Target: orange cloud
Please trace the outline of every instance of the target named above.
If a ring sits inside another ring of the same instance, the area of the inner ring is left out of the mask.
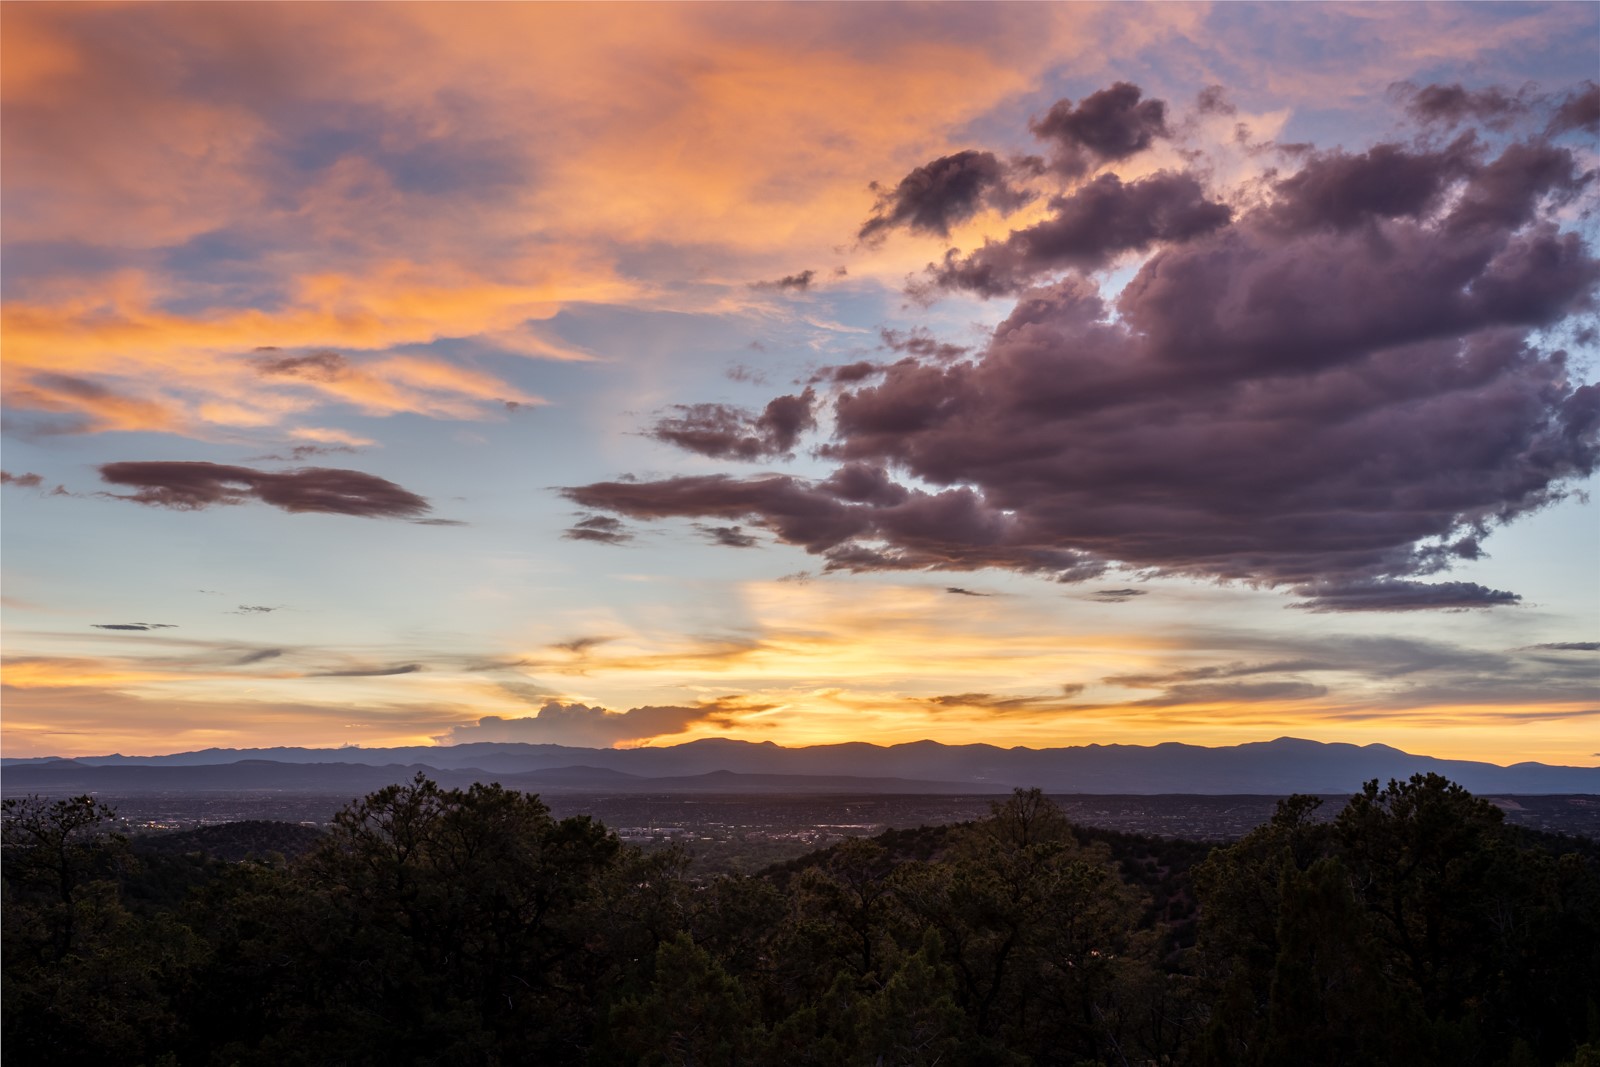
[[[415,413],[440,418],[477,419],[506,401],[535,406],[543,400],[493,375],[432,356],[394,355],[347,364],[338,374],[262,377],[261,362],[243,355],[265,344],[288,351],[330,349],[377,351],[491,330],[508,331],[557,311],[563,298],[617,296],[625,287],[598,277],[588,282],[546,280],[521,286],[487,283],[464,277],[431,281],[415,265],[392,264],[363,281],[325,274],[304,280],[299,303],[277,312],[235,308],[203,316],[173,314],[156,307],[139,278],[125,278],[108,291],[54,304],[10,303],[0,313],[5,342],[4,386],[11,406],[80,414],[92,430],[155,430],[202,435],[209,430],[277,425],[327,402],[345,403],[369,414]]]
[[[12,6],[6,7],[6,239],[99,247],[117,268],[88,275],[12,274],[17,297],[4,308],[7,400],[14,406],[77,416],[80,430],[157,430],[202,436],[248,428],[294,427],[325,403],[350,404],[367,414],[416,413],[455,420],[482,417],[499,400],[531,405],[540,399],[444,355],[371,360],[357,373],[265,387],[239,355],[259,346],[371,352],[474,336],[536,358],[592,357],[528,328],[576,302],[681,305],[684,295],[664,296],[647,263],[625,279],[613,265],[622,248],[664,244],[702,249],[700,280],[741,289],[754,262],[822,254],[856,223],[879,166],[912,159],[1070,53],[1049,9],[1008,9],[982,19],[933,11],[908,20],[864,9],[704,9],[663,5],[590,11],[544,4],[473,9],[423,4],[373,6],[359,19],[311,5],[198,7]],[[248,268],[237,282],[163,259],[195,240],[222,240]],[[682,256],[661,260],[672,283],[684,282]],[[52,374],[101,385],[96,396]]]
[[[442,354],[369,364],[363,374],[266,390],[237,356],[259,345],[374,353],[451,338],[478,338],[539,359],[592,356],[528,328],[581,301],[745,313],[761,307],[744,283],[834,261],[871,206],[870,181],[894,182],[914,165],[965,145],[960,131],[1067,66],[1087,78],[1205,33],[1217,57],[1247,57],[1253,35],[1230,32],[1202,5],[1041,5],[460,6],[420,3],[364,6],[359,19],[337,5],[9,5],[3,9],[6,241],[98,249],[103,268],[9,272],[16,298],[3,309],[9,402],[79,419],[78,430],[157,430],[195,435],[302,424],[321,404],[350,404],[367,414],[415,413],[455,420],[482,417],[499,400],[536,404],[537,398]],[[1335,71],[1294,64],[1296,75],[1384,85],[1442,57],[1545,38],[1585,15],[1575,7],[1486,20],[1459,8],[1338,9],[1341,26],[1367,36],[1385,79],[1352,79],[1342,56]],[[851,276],[895,284],[928,255],[904,241],[895,248],[852,251]],[[1309,38],[1328,8],[1253,13]],[[1328,96],[1330,86],[1272,85],[1285,101]],[[970,245],[1003,221],[985,216],[957,237]],[[98,396],[48,374],[100,383]]]

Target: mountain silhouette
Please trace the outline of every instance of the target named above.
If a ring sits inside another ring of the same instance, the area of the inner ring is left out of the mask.
[[[1161,794],[1336,793],[1355,791],[1367,780],[1406,779],[1417,773],[1438,773],[1474,792],[1536,794],[1600,793],[1600,769],[1521,763],[1509,766],[1415,755],[1379,743],[1362,746],[1287,738],[1212,748],[1175,742],[1147,746],[1114,744],[1045,749],[923,741],[887,746],[857,742],[790,748],[764,742],[705,739],[679,745],[628,749],[590,749],[551,745],[499,743],[383,748],[212,749],[158,756],[5,759],[3,781],[5,792],[246,790],[269,789],[302,792],[358,792],[409,780],[419,772],[450,786],[485,780],[539,792],[676,792],[999,793],[1036,786],[1055,793]]]

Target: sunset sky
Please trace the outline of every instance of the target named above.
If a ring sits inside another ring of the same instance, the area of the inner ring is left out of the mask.
[[[1596,318],[1600,8],[1593,4],[450,5],[7,3],[3,9],[4,752],[7,756],[512,740],[627,746],[718,736],[778,742],[1234,743],[1289,735],[1488,761],[1600,765],[1600,506],[1588,499],[1600,451]]]

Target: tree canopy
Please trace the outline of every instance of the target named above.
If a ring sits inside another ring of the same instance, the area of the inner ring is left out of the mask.
[[[691,881],[681,849],[638,850],[585,816],[556,820],[538,797],[487,784],[447,790],[422,777],[356,800],[297,858],[270,851],[242,860],[135,849],[110,830],[112,813],[92,797],[4,802],[4,1022],[8,1063],[133,1065],[402,1064],[880,1065],[1373,1064],[1507,1065],[1593,1062],[1600,1048],[1600,867],[1593,844],[1505,827],[1496,807],[1433,775],[1366,786],[1331,821],[1317,818],[1315,797],[1287,798],[1271,821],[1235,842],[1214,848],[1073,826],[1039,790],[1019,790],[979,821],[847,841],[759,875]]]

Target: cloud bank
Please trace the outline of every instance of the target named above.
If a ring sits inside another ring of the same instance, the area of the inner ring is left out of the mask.
[[[1595,184],[1579,153],[1532,128],[1509,140],[1469,126],[1505,110],[1470,101],[1455,108],[1450,142],[1426,134],[1353,153],[1296,146],[1297,171],[1271,175],[1253,191],[1210,189],[1202,171],[1087,176],[1050,201],[1051,217],[965,256],[954,250],[930,270],[933,286],[1018,298],[983,349],[967,357],[904,345],[900,361],[831,374],[831,437],[818,454],[835,465],[828,477],[706,475],[593,483],[564,490],[583,507],[642,520],[684,517],[750,523],[847,571],[1010,569],[1081,582],[1116,564],[1141,571],[1291,588],[1308,611],[1388,611],[1508,606],[1518,595],[1468,582],[1418,580],[1480,556],[1491,529],[1556,501],[1600,463],[1600,389],[1575,379],[1555,338],[1593,309],[1600,262],[1566,220]],[[1138,154],[1166,132],[1164,108],[1122,83],[1075,106],[1059,105],[1032,126],[1071,157],[1052,166],[1065,173]],[[700,405],[656,431],[657,438],[718,459],[777,455],[794,444],[770,419]],[[1090,274],[1126,251],[1149,252],[1121,293],[1108,297]],[[1538,127],[1543,111],[1530,107],[1521,125]],[[896,199],[874,217],[898,218]]]

